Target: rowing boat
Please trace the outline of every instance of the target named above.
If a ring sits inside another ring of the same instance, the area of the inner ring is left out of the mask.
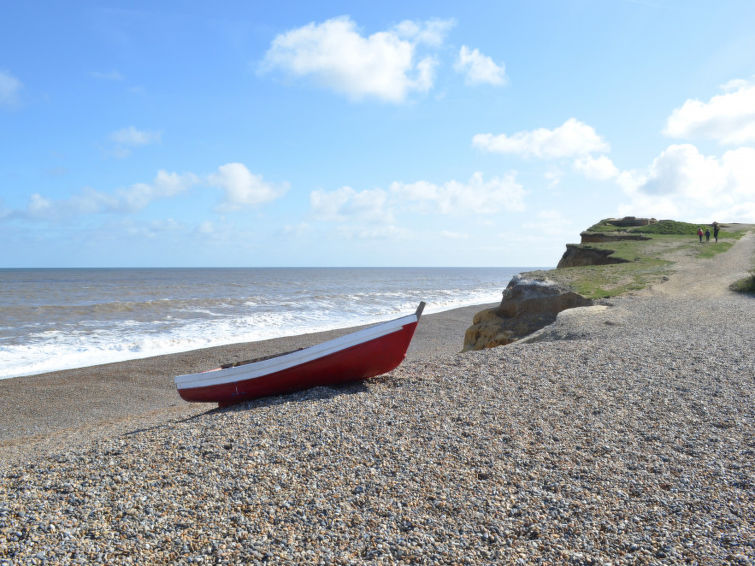
[[[174,378],[178,393],[184,400],[194,402],[216,402],[222,407],[261,397],[289,392],[317,386],[337,384],[367,379],[394,370],[403,360],[425,305],[422,301],[414,314],[377,324],[314,346],[270,357],[231,364],[200,373],[182,375]]]

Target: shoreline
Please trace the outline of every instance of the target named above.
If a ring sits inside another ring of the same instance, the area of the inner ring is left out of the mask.
[[[62,417],[25,391],[45,434],[2,446],[0,462],[0,554],[17,563],[58,562],[107,563],[124,556],[146,563],[310,563],[347,564],[418,563],[573,563],[577,564],[700,563],[750,564],[755,557],[755,503],[753,445],[755,418],[752,378],[755,367],[755,322],[752,297],[728,291],[728,280],[750,266],[755,249],[755,235],[749,235],[723,254],[701,260],[684,253],[668,282],[605,302],[605,308],[569,309],[535,341],[461,354],[459,342],[474,310],[426,318],[406,361],[392,372],[361,382],[264,398],[223,409],[179,402],[169,379],[154,378],[187,362],[176,355],[145,362],[100,367],[77,386],[78,399],[61,399],[59,406],[70,414],[81,406],[94,423],[48,432]],[[106,388],[121,386],[121,404],[96,406]],[[43,376],[47,395],[54,399],[53,378]],[[198,352],[199,359],[212,364],[208,352]],[[64,379],[58,393],[72,391]],[[141,409],[137,416],[128,415],[129,406]]]
[[[177,375],[207,370],[225,363],[306,347],[346,334],[364,326],[358,326],[327,331],[199,349],[176,353],[0,380],[0,460],[36,459],[62,448],[85,445],[94,439],[123,433],[140,427],[155,426],[171,418],[193,416],[214,408],[216,404],[184,402],[176,393],[173,378]],[[498,303],[491,303],[457,308],[423,316],[404,360],[430,359],[441,353],[454,353],[462,351],[464,333],[475,313]]]

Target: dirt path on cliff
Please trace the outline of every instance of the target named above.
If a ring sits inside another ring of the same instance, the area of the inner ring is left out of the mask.
[[[667,282],[642,291],[651,295],[694,296],[704,298],[710,298],[729,292],[729,285],[735,281],[745,277],[755,264],[755,224],[737,226],[741,229],[748,230],[747,234],[735,242],[731,248],[710,258],[697,258],[697,249],[689,248],[669,254],[664,258],[675,262],[674,271]],[[719,244],[711,242],[699,244],[703,246],[714,246]]]

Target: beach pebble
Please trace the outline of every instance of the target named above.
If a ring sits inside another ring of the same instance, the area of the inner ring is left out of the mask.
[[[0,465],[0,565],[150,563],[204,564],[271,563],[346,564],[536,564],[752,563],[755,558],[755,468],[753,380],[755,373],[755,320],[751,298],[728,294],[703,302],[685,298],[623,297],[593,322],[564,316],[566,326],[537,342],[462,354],[448,354],[409,361],[391,373],[366,382],[264,399],[92,443],[88,448],[62,451],[41,461]],[[617,309],[616,324],[605,324],[611,309]]]

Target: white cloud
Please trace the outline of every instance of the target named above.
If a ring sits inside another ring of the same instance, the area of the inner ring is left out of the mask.
[[[116,145],[112,151],[112,155],[118,158],[124,158],[129,156],[133,148],[147,145],[159,142],[161,138],[162,132],[156,131],[140,130],[132,126],[110,133],[109,138]]]
[[[109,136],[112,141],[120,145],[133,147],[151,144],[160,141],[161,136],[161,132],[157,131],[139,130],[132,126],[113,132]]]
[[[579,172],[589,179],[606,180],[613,178],[619,175],[619,171],[610,158],[603,155],[596,157],[588,155],[583,157],[577,158],[574,162],[574,168]]]
[[[409,230],[390,224],[386,225],[357,226],[353,225],[339,227],[338,231],[344,239],[377,240],[405,240],[410,238],[411,234]]]
[[[570,118],[560,126],[552,130],[541,128],[535,130],[518,132],[510,136],[503,134],[497,135],[489,134],[478,134],[473,137],[473,143],[476,147],[493,153],[510,154],[548,159],[583,156],[595,152],[606,152],[610,149],[609,144],[598,135],[592,127],[579,121],[574,118]]]
[[[219,209],[224,210],[236,210],[246,206],[257,206],[271,201],[283,195],[288,188],[288,184],[275,185],[265,182],[261,176],[252,174],[242,163],[229,163],[219,167],[216,173],[200,176],[193,173],[179,173],[160,170],[150,183],[138,183],[110,192],[106,192],[87,187],[70,197],[57,200],[49,199],[37,193],[33,194],[24,210],[11,211],[10,214],[36,219],[61,220],[78,216],[104,213],[121,214],[134,213],[144,209],[156,200],[176,197],[191,187],[199,184],[222,189],[226,195]],[[210,223],[201,226],[201,231],[214,229]]]
[[[558,168],[550,169],[544,173],[544,177],[548,183],[548,188],[555,189],[560,183],[565,173],[560,169]]]
[[[522,223],[522,228],[543,235],[548,236],[553,239],[558,238],[563,240],[572,237],[575,230],[573,221],[558,210],[541,210],[530,220]]]
[[[112,70],[108,72],[91,72],[90,75],[95,78],[104,80],[115,81],[119,82],[125,80],[125,77],[119,72],[115,70]]]
[[[197,231],[201,234],[207,236],[215,234],[215,227],[213,223],[209,221],[201,222],[197,228]]]
[[[669,137],[693,139],[698,138],[715,140],[722,144],[733,145],[755,142],[755,84],[741,80],[734,80],[722,86],[724,93],[713,97],[707,102],[689,99],[680,108],[674,109],[667,122],[663,133]]]
[[[506,83],[505,64],[497,65],[491,58],[480,53],[478,49],[471,50],[465,45],[461,47],[454,69],[458,72],[466,74],[466,82],[469,84],[483,84],[502,85]]]
[[[22,87],[22,82],[8,72],[0,70],[0,106],[11,106],[17,103],[18,99],[18,94]]]
[[[702,155],[695,146],[688,144],[670,145],[653,162],[646,172],[624,172],[618,176],[618,181],[632,201],[622,207],[621,212],[662,217],[688,218],[693,220],[714,217],[722,221],[755,222],[755,148],[744,147],[725,152],[721,157]]]
[[[441,236],[447,239],[456,240],[465,240],[470,238],[470,235],[466,233],[455,232],[455,231],[442,230],[440,233]]]
[[[376,189],[357,191],[350,187],[345,186],[333,191],[315,190],[310,193],[310,204],[313,212],[318,219],[328,221],[388,222],[393,222],[393,215],[386,208],[388,197],[387,193],[381,189]]]
[[[282,196],[288,189],[288,184],[275,185],[265,182],[261,175],[252,174],[243,163],[229,163],[219,167],[217,173],[207,176],[207,181],[210,186],[219,187],[225,191],[225,199],[220,208],[228,210],[234,210],[247,206],[257,206],[274,200]]]
[[[152,183],[137,183],[109,194],[89,187],[83,189],[77,194],[65,199],[55,200],[48,199],[37,193],[32,194],[25,210],[19,214],[36,219],[61,220],[77,216],[104,213],[114,213],[119,214],[136,212],[145,208],[154,201],[161,198],[169,198],[179,194],[200,181],[196,175],[189,173],[184,174],[172,173],[160,169]]]
[[[419,44],[437,46],[442,42],[445,32],[453,23],[436,20],[420,23],[405,21],[392,29],[365,36],[360,34],[355,23],[348,16],[328,20],[320,24],[312,23],[276,36],[262,61],[261,70],[280,69],[295,76],[312,78],[316,83],[344,94],[354,100],[372,97],[395,103],[404,101],[411,92],[425,92],[432,87],[436,62],[432,57],[418,58],[416,52]]]
[[[158,198],[168,198],[178,195],[199,182],[199,177],[191,173],[179,174],[175,172],[171,173],[160,170],[151,184],[139,183],[118,191],[116,200],[113,209],[131,212],[141,210]]]
[[[441,46],[447,33],[455,24],[455,20],[448,20],[432,19],[425,22],[418,22],[407,20],[400,22],[394,29],[398,36],[409,40],[419,44],[426,44],[435,47]]]
[[[424,181],[420,181],[409,184],[394,182],[389,189],[398,200],[406,205],[415,205],[419,211],[429,213],[452,214],[494,214],[502,210],[523,211],[525,190],[515,179],[515,174],[511,173],[505,176],[485,180],[482,174],[478,172],[473,174],[467,184],[452,180],[440,185]]]
[[[139,238],[153,239],[166,234],[184,230],[184,225],[176,220],[170,218],[165,220],[154,220],[147,223],[139,224],[129,221],[123,223],[123,228],[128,235]]]
[[[310,206],[313,217],[321,221],[339,223],[339,229],[344,236],[367,239],[380,238],[400,239],[409,235],[407,230],[397,225],[396,218],[403,214],[448,215],[491,215],[504,211],[520,211],[524,209],[524,188],[516,182],[514,173],[501,177],[496,177],[486,180],[481,173],[474,173],[468,182],[464,183],[453,180],[440,184],[423,181],[408,183],[393,182],[387,191],[379,188],[359,191],[347,186],[332,191],[318,190],[310,192]],[[468,237],[461,233],[446,231],[443,236],[449,239],[461,239]]]
[[[37,193],[33,193],[30,197],[27,209],[28,214],[35,217],[41,217],[48,216],[54,212],[54,202]]]

